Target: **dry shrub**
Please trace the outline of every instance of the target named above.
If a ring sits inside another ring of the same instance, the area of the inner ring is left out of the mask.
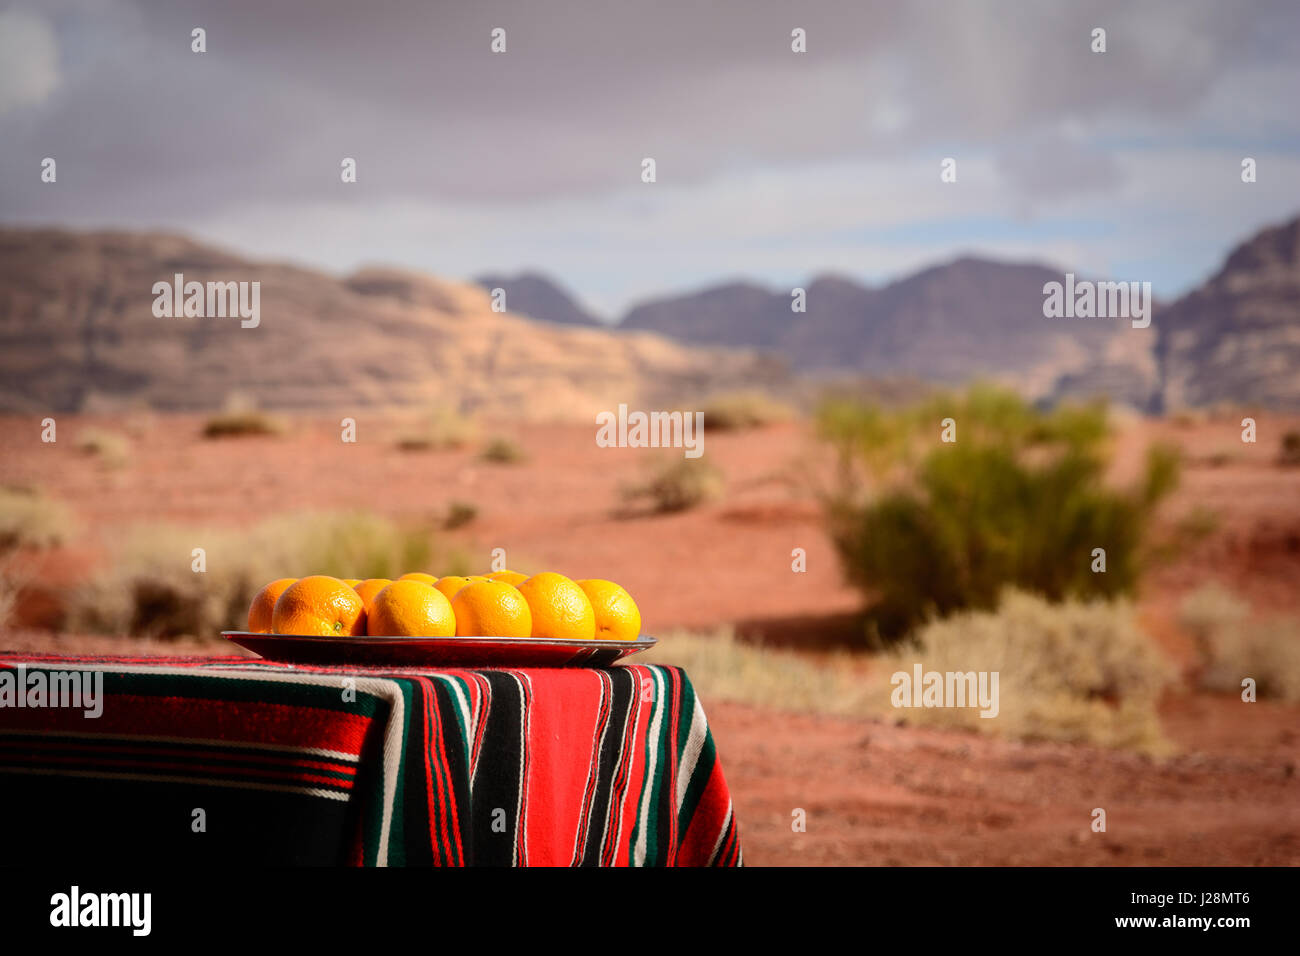
[[[722,431],[750,429],[793,420],[796,416],[795,410],[790,406],[759,390],[740,390],[716,395],[705,401],[702,409],[706,428]]]
[[[1131,607],[1125,602],[1073,600],[1055,604],[1026,593],[1008,590],[995,611],[969,611],[928,623],[917,634],[917,647],[902,647],[890,653],[875,689],[878,706],[902,722],[969,729],[1027,740],[1044,739],[1159,752],[1169,749],[1160,729],[1157,706],[1161,690],[1174,676],[1174,669],[1138,628]],[[890,675],[899,670],[911,675],[917,662],[928,672],[998,672],[998,716],[982,718],[978,707],[892,707]]]
[[[208,438],[240,437],[283,434],[288,428],[282,419],[257,410],[246,409],[223,412],[209,418],[204,425],[203,435]]]
[[[84,454],[98,458],[105,465],[112,468],[119,468],[124,466],[130,461],[131,443],[124,435],[97,428],[88,428],[81,432],[75,443],[76,449]]]
[[[730,628],[708,633],[673,631],[660,636],[658,645],[636,659],[640,662],[675,665],[684,668],[703,700],[727,700],[775,710],[857,716],[870,714],[864,681],[858,675],[859,669],[847,655],[828,664],[815,662],[795,652],[768,648],[738,641]]]
[[[524,462],[527,458],[526,454],[518,443],[509,438],[499,436],[490,439],[479,455],[486,462],[497,464],[516,464]]]
[[[476,438],[478,431],[477,426],[471,418],[450,407],[440,405],[430,410],[423,420],[402,434],[397,441],[398,448],[404,451],[436,451],[456,449],[467,446]]]
[[[1290,430],[1283,435],[1280,444],[1278,464],[1289,467],[1294,466],[1300,466],[1300,431]]]
[[[75,523],[70,510],[62,503],[46,497],[34,489],[18,487],[0,488],[0,552],[29,548],[53,547],[64,543],[74,533]]]
[[[469,524],[477,519],[480,510],[474,503],[454,500],[448,506],[442,521],[442,527],[446,530],[454,530]]]
[[[182,635],[210,636],[223,629],[242,628],[250,599],[263,584],[278,577],[328,574],[338,577],[395,577],[407,571],[433,566],[434,540],[429,528],[400,527],[386,518],[367,514],[325,514],[281,516],[245,531],[209,531],[171,527],[142,528],[122,541],[109,567],[75,592],[69,617],[71,629],[105,633],[168,637]],[[204,548],[205,572],[194,571],[194,548]]]
[[[1254,678],[1259,699],[1300,700],[1300,621],[1293,617],[1275,617],[1263,620],[1252,620],[1250,605],[1217,583],[1200,587],[1183,600],[1179,614],[1180,622],[1195,642],[1201,665],[1198,682],[1203,689],[1225,693],[1241,693],[1244,678]]]
[[[669,458],[655,462],[646,481],[625,486],[621,493],[624,504],[633,509],[643,505],[652,513],[669,513],[687,510],[720,497],[724,487],[722,472],[702,459]]]

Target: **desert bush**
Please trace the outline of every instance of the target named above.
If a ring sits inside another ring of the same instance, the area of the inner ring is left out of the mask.
[[[1174,669],[1138,627],[1128,602],[1103,600],[1051,602],[1022,592],[1006,591],[993,611],[966,611],[927,624],[916,633],[914,644],[901,645],[885,656],[873,690],[877,708],[902,722],[969,729],[1026,740],[1047,739],[1159,752],[1168,748],[1160,729],[1157,706],[1162,689],[1175,675]],[[979,707],[893,707],[891,675],[899,671],[912,675],[918,662],[925,672],[996,672],[998,676],[998,714],[994,717],[981,717]]]
[[[487,462],[498,464],[516,464],[525,461],[527,457],[522,448],[513,440],[505,437],[497,436],[488,441],[480,454],[481,459]]]
[[[477,426],[471,418],[448,406],[437,406],[429,411],[423,419],[401,435],[397,442],[399,449],[406,451],[436,451],[462,448],[470,444],[477,436]]]
[[[1195,643],[1199,659],[1198,686],[1215,692],[1241,693],[1243,678],[1254,678],[1259,699],[1300,700],[1300,621],[1293,617],[1277,617],[1261,620],[1252,619],[1250,605],[1218,584],[1208,584],[1194,591],[1183,600],[1179,610],[1179,621]]]
[[[472,503],[460,501],[451,501],[441,524],[445,530],[453,530],[469,524],[476,520],[479,512],[477,506]]]
[[[121,468],[130,461],[131,443],[125,436],[106,430],[95,428],[88,428],[81,432],[75,443],[76,449],[84,454],[96,457],[108,467]]]
[[[720,471],[702,459],[669,458],[655,462],[646,481],[625,486],[621,493],[625,505],[632,508],[645,504],[652,513],[667,513],[687,510],[720,496],[723,489],[723,479]]]
[[[1279,463],[1285,466],[1293,466],[1300,465],[1300,431],[1290,430],[1285,433],[1280,441]]]
[[[789,421],[796,416],[792,407],[759,390],[739,390],[713,396],[703,403],[704,427],[720,431],[749,429]]]
[[[338,577],[395,577],[409,570],[433,566],[436,555],[433,535],[428,527],[403,527],[383,517],[368,514],[328,513],[276,517],[246,531],[217,531],[168,527],[143,528],[123,539],[107,568],[75,592],[68,615],[71,629],[145,636],[211,635],[222,629],[242,627],[250,599],[265,582],[281,577],[329,574]],[[192,551],[204,548],[206,571],[194,571]]]
[[[31,488],[9,487],[0,489],[0,553],[27,547],[38,548],[51,547],[64,543],[74,532],[75,524],[70,510],[63,503],[50,499]]]
[[[287,427],[282,419],[257,410],[246,409],[223,412],[208,418],[204,425],[203,435],[208,438],[240,437],[262,435],[278,435],[284,433]]]
[[[1159,445],[1149,450],[1146,472],[1136,488],[1117,490],[1104,486],[1106,422],[1105,406],[1064,407],[1048,413],[1036,410],[1012,393],[977,387],[961,398],[940,397],[897,412],[842,403],[823,409],[818,426],[839,456],[838,483],[823,495],[828,527],[849,581],[865,592],[874,630],[885,639],[896,639],[926,618],[968,608],[990,609],[1007,586],[1039,592],[1051,599],[1130,594],[1138,581],[1144,534],[1152,508],[1176,485],[1179,463],[1174,452]],[[940,423],[950,418],[956,422],[956,442],[939,442]],[[1092,571],[1096,548],[1105,549],[1105,574]]]

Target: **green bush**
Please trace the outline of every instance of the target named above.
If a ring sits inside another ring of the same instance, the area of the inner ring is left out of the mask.
[[[896,412],[839,403],[822,411],[820,432],[839,453],[839,484],[824,496],[829,529],[849,581],[867,595],[873,629],[883,638],[897,638],[931,615],[943,615],[966,608],[992,608],[1006,586],[1042,593],[1050,599],[1131,594],[1139,578],[1144,533],[1153,507],[1177,483],[1178,459],[1162,446],[1150,449],[1145,475],[1138,487],[1119,491],[1104,485],[1106,413],[1102,406],[1039,412],[1012,393],[977,387],[961,398],[939,398]],[[956,441],[939,441],[944,419],[955,421]],[[1096,548],[1105,549],[1105,573],[1092,571]]]

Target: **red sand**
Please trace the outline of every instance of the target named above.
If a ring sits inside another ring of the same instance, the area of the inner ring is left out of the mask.
[[[852,639],[857,593],[844,585],[815,502],[797,480],[812,440],[800,424],[706,437],[706,456],[726,474],[727,492],[719,502],[676,516],[618,517],[620,485],[641,479],[655,451],[598,448],[592,426],[502,424],[484,431],[513,437],[529,455],[524,464],[503,467],[478,461],[474,450],[414,454],[394,448],[399,423],[359,416],[357,445],[343,444],[332,421],[297,422],[287,436],[204,441],[196,417],[157,416],[138,418],[129,463],[110,470],[74,450],[78,432],[91,425],[122,432],[123,422],[60,416],[58,444],[43,445],[37,419],[0,418],[0,483],[30,485],[72,505],[82,525],[83,537],[37,562],[42,585],[23,596],[19,620],[36,627],[57,617],[60,587],[81,579],[128,527],[149,520],[218,528],[243,526],[273,514],[304,509],[363,509],[403,519],[436,519],[453,500],[474,503],[480,517],[445,537],[486,568],[493,548],[504,547],[512,568],[614,578],[638,599],[647,632],[745,622],[745,630],[809,646]],[[1166,731],[1185,751],[1167,762],[1080,746],[1017,743],[867,721],[786,714],[705,700],[735,799],[750,864],[899,863],[1300,864],[1300,787],[1294,774],[1300,750],[1300,709],[1178,691],[1161,705]],[[1182,594],[1211,579],[1222,580],[1264,612],[1300,613],[1300,470],[1274,464],[1280,430],[1296,423],[1261,419],[1260,445],[1242,445],[1235,421],[1143,424],[1124,434],[1117,448],[1116,475],[1132,475],[1148,438],[1173,439],[1191,458],[1181,488],[1162,510],[1162,534],[1197,506],[1218,514],[1212,532],[1150,569],[1139,605],[1144,626],[1184,666],[1192,651],[1174,616]],[[195,650],[210,645],[190,641],[162,646],[118,639],[56,635],[30,628],[3,635],[0,646],[20,648]],[[1107,809],[1108,833],[1089,830],[1093,807]],[[806,549],[808,574],[791,572],[791,550]],[[791,833],[791,810],[807,810],[807,833]]]

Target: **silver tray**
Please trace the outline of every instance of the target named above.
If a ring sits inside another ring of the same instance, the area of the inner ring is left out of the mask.
[[[318,665],[348,664],[353,665],[406,667],[605,667],[625,657],[648,649],[657,643],[654,637],[643,636],[634,641],[600,640],[555,640],[543,638],[306,636],[223,631],[223,637],[271,661]]]

